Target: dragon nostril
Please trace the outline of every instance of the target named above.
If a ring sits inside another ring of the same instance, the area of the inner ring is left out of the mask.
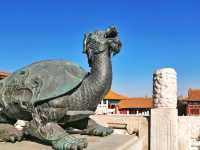
[[[118,33],[115,27],[110,27],[112,28],[108,28],[105,34],[105,38],[116,38],[118,34]]]

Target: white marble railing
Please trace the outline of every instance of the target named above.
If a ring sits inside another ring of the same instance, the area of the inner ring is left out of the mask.
[[[143,145],[144,149],[142,150],[147,150],[148,148],[148,141],[149,133],[148,128],[149,126],[148,121],[148,117],[139,116],[135,116],[129,115],[130,116],[120,115],[94,115],[90,117],[98,123],[104,126],[114,125],[114,124],[125,125],[127,130],[128,134],[132,134],[137,132],[139,137],[140,138],[141,138],[143,142]]]

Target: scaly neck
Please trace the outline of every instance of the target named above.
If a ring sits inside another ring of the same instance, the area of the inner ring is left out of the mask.
[[[108,77],[111,77],[110,79],[112,80],[112,66],[109,51],[105,51],[99,54],[94,55],[94,59],[93,59],[94,61],[91,66],[91,67],[90,77],[89,77],[92,81],[93,79],[96,80],[103,81],[107,80]]]
[[[91,66],[91,70],[90,74],[86,80],[85,79],[85,84],[87,84],[88,90],[88,92],[92,92],[90,93],[86,93],[92,95],[88,97],[89,105],[90,105],[90,109],[96,109],[97,106],[111,87],[112,79],[112,66],[110,53],[109,51],[105,51],[97,55],[96,53],[93,60],[94,60]]]

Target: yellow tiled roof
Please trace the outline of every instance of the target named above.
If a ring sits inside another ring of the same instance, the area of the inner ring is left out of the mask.
[[[10,75],[10,73],[4,72],[0,72],[0,79],[2,79]]]
[[[152,98],[138,97],[135,98],[123,99],[119,102],[118,107],[119,105],[119,109],[128,108],[152,108],[153,104]]]
[[[191,87],[188,91],[188,98],[185,98],[189,101],[200,101],[200,89],[191,89]]]
[[[106,99],[119,100],[123,99],[127,99],[128,97],[121,95],[111,90],[106,94],[107,95],[103,98]]]

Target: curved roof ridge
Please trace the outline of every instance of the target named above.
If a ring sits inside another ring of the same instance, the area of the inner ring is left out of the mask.
[[[116,100],[128,99],[129,97],[119,94],[111,90],[106,94],[107,95],[103,98],[105,99],[109,99]]]
[[[119,109],[128,108],[152,108],[153,106],[153,101],[151,97],[131,97],[133,98],[125,99],[122,100],[118,103]]]
[[[10,75],[10,73],[6,72],[0,71],[0,79],[2,79]]]

